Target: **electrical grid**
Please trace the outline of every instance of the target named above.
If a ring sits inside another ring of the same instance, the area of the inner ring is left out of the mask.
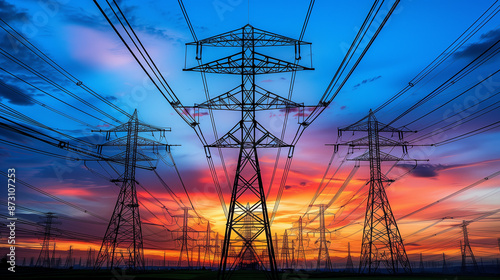
[[[68,208],[98,221],[93,223],[107,226],[104,237],[54,227],[55,219],[79,222],[77,218],[58,213],[40,211],[19,205],[18,209],[44,218],[43,222],[35,223],[24,217],[19,219],[21,237],[38,235],[42,241],[38,258],[31,258],[30,266],[53,268],[111,269],[120,267],[140,271],[159,266],[181,269],[217,269],[219,279],[231,279],[236,271],[259,270],[269,279],[279,279],[282,272],[303,270],[336,271],[332,254],[345,253],[342,269],[348,273],[427,273],[435,267],[424,267],[423,252],[415,253],[415,244],[446,233],[453,237],[442,246],[456,246],[460,238],[460,260],[447,260],[444,252],[438,252],[439,269],[442,274],[457,272],[452,263],[459,263],[459,272],[480,274],[485,265],[476,261],[469,238],[469,225],[492,218],[500,209],[476,214],[459,224],[446,224],[461,215],[440,216],[411,234],[401,234],[398,224],[409,222],[408,218],[478,186],[500,175],[499,170],[402,216],[392,211],[386,189],[417,168],[417,160],[407,158],[408,147],[428,146],[439,147],[499,128],[498,120],[437,141],[434,136],[452,132],[460,125],[473,123],[499,110],[496,89],[478,103],[467,106],[444,119],[426,123],[418,132],[409,129],[474,91],[478,91],[500,71],[496,70],[445,98],[443,93],[484,64],[491,62],[500,51],[500,40],[488,45],[465,66],[459,69],[414,103],[389,116],[389,105],[413,93],[417,84],[436,78],[431,75],[441,67],[500,11],[500,4],[494,3],[448,47],[398,92],[357,122],[338,129],[339,140],[347,132],[365,132],[368,136],[333,144],[334,150],[312,200],[299,213],[298,220],[282,231],[281,239],[272,225],[280,216],[279,208],[298,143],[305,131],[335,100],[400,3],[396,0],[382,9],[383,2],[375,1],[317,105],[309,106],[293,101],[294,85],[298,71],[314,70],[311,43],[303,41],[315,1],[310,1],[299,37],[295,39],[255,27],[249,23],[243,27],[199,40],[182,0],[177,1],[193,40],[185,46],[195,49],[195,66],[187,67],[183,71],[201,73],[205,100],[192,106],[184,106],[143,43],[121,3],[95,0],[94,3],[127,50],[160,93],[183,121],[193,129],[204,149],[209,171],[226,221],[224,235],[222,239],[192,199],[191,188],[181,176],[170,150],[171,145],[161,141],[169,130],[139,122],[137,111],[121,108],[68,72],[4,19],[0,19],[0,26],[9,38],[60,75],[64,82],[37,70],[8,50],[0,48],[2,58],[38,79],[36,83],[16,71],[0,68],[7,79],[0,80],[0,87],[13,92],[65,119],[85,127],[91,132],[106,133],[106,142],[95,143],[44,123],[4,102],[0,106],[0,130],[30,141],[15,141],[8,137],[0,138],[0,143],[11,148],[68,162],[83,162],[88,171],[119,187],[119,194],[110,219],[22,180],[17,182],[46,199],[54,200]],[[287,97],[267,90],[256,82],[257,76],[291,72],[291,78]],[[225,92],[211,97],[206,74],[225,74],[239,77],[239,84],[229,85]],[[152,193],[136,179],[136,168],[145,169],[166,191],[169,203]],[[285,112],[281,134],[275,135],[259,121],[258,114],[274,110]],[[155,249],[178,251],[178,260],[171,265],[163,259],[163,265],[147,258],[144,249]],[[369,162],[368,191],[362,186],[346,195],[345,189],[350,189],[363,160]],[[56,257],[55,236],[62,240],[84,241],[93,244],[83,255],[71,245],[57,251],[64,256]],[[239,112],[231,129],[221,134],[214,111]],[[170,177],[167,181],[156,169],[155,160],[173,168],[183,192],[174,191]],[[269,147],[277,151],[270,178],[264,176],[261,156]],[[46,104],[36,96],[24,93],[9,83],[14,80],[35,91],[39,91],[56,103]],[[293,49],[294,61],[285,61],[260,50],[267,49]],[[406,159],[416,164],[400,177],[390,179],[388,174]],[[207,62],[202,61],[215,48],[234,50],[233,54]],[[296,130],[290,139],[286,138],[288,118],[295,112],[299,115]],[[201,129],[200,111],[207,111],[212,129],[211,134]],[[338,187],[336,182],[341,171],[352,160],[355,166]],[[440,103],[422,115],[412,116],[417,109],[439,98]],[[351,236],[361,231],[360,250],[351,250]],[[403,157],[395,156],[381,150],[402,147]],[[142,137],[140,133],[160,133],[160,141]],[[337,166],[335,162],[345,145],[349,151]],[[236,161],[224,154],[229,148],[237,151]],[[386,173],[382,172],[383,162],[396,162]],[[112,157],[103,152],[103,147],[120,151]],[[87,163],[98,164],[107,176],[89,167]],[[149,208],[152,203],[166,218],[160,217]],[[419,269],[412,268],[410,259],[419,260]],[[156,157],[146,156],[145,148],[151,148]],[[356,150],[367,151],[356,157],[348,157]],[[282,154],[286,159],[283,169],[278,168]],[[76,93],[75,86],[95,102]],[[388,120],[387,124],[377,121],[375,114]],[[234,170],[225,165],[230,161],[237,162]],[[47,87],[52,87],[65,95],[53,94]],[[311,59],[310,63],[302,58],[307,50]],[[429,229],[442,229],[436,233],[424,235]],[[362,224],[359,231],[343,231]],[[182,221],[177,228],[167,220]],[[168,160],[161,154],[160,147],[166,149]],[[127,133],[112,140],[111,134]],[[320,236],[312,243],[309,234]],[[333,218],[329,224],[324,218],[330,214]],[[412,246],[412,257],[404,248]],[[358,253],[360,267],[354,268]],[[340,249],[342,243],[347,243],[347,250]],[[329,178],[331,167],[338,167]],[[115,166],[124,167],[123,172],[118,172]],[[165,240],[157,244],[152,237]],[[356,204],[348,214],[343,211]],[[208,140],[205,135],[213,136],[214,141]],[[220,169],[214,159],[220,159]],[[397,135],[397,139],[383,135]]]

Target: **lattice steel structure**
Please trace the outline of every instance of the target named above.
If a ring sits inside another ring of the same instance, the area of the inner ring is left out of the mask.
[[[391,181],[381,172],[381,165],[382,161],[399,161],[404,160],[381,151],[381,147],[388,147],[399,146],[403,147],[403,152],[407,154],[407,147],[406,143],[402,141],[403,137],[403,133],[412,131],[405,129],[398,129],[384,124],[377,121],[371,109],[366,122],[359,123],[343,128],[339,129],[339,136],[345,131],[349,131],[368,132],[367,136],[362,138],[347,142],[341,145],[347,145],[353,148],[368,148],[367,152],[350,160],[361,161],[369,161],[370,165],[370,172],[369,191],[363,232],[359,271],[362,273],[375,273],[379,268],[380,263],[385,263],[387,270],[391,273],[397,273],[400,265],[406,273],[411,273],[411,266],[404,247],[403,240],[400,233],[386,194],[384,184]],[[399,141],[387,138],[380,135],[382,133],[393,133],[399,134]]]
[[[303,231],[304,231],[302,218],[300,215],[298,222],[297,243],[297,254],[295,262],[297,262],[296,263],[295,267],[299,269],[306,269],[307,267],[307,261],[305,253],[304,242],[304,238]]]
[[[259,53],[256,48],[263,47],[294,46],[296,53],[296,58],[301,45],[310,44],[305,42],[255,28],[249,24],[239,29],[187,44],[196,46],[196,56],[200,61],[203,47],[231,47],[241,49],[237,53],[211,62],[202,64],[184,70],[211,73],[241,75],[241,84],[228,91],[195,107],[199,109],[229,110],[241,112],[241,119],[230,131],[206,147],[229,148],[239,149],[239,156],[231,196],[219,270],[219,279],[229,279],[233,271],[237,268],[249,250],[258,260],[260,269],[265,272],[270,279],[278,279],[276,262],[269,222],[265,193],[263,187],[258,150],[264,148],[291,147],[264,128],[256,119],[256,111],[275,109],[304,108],[303,105],[292,101],[266,90],[256,85],[255,80],[256,75],[313,69]],[[242,231],[247,216],[251,217],[254,230],[248,239]],[[265,244],[263,250],[267,256],[261,258],[257,252],[256,246],[258,239]],[[234,258],[229,257],[233,247],[237,247],[240,253]],[[248,211],[246,207],[248,202],[250,206]],[[237,234],[235,239],[232,234]]]
[[[291,253],[294,250],[289,247],[288,233],[286,229],[283,236],[281,251],[281,269],[286,269],[290,268],[291,262],[292,264]]]
[[[129,121],[108,130],[93,130],[93,132],[105,132],[107,142],[103,144],[98,145],[98,152],[102,152],[103,146],[110,146],[123,147],[126,149],[110,158],[115,162],[120,162],[124,164],[125,168],[124,173],[117,179],[111,181],[120,185],[120,192],[111,218],[105,233],[101,247],[94,266],[95,270],[101,268],[105,263],[108,268],[123,266],[135,270],[143,270],[145,264],[144,259],[142,230],[139,209],[139,202],[137,197],[135,176],[137,167],[148,169],[147,167],[139,166],[137,161],[151,161],[154,159],[145,155],[138,150],[139,147],[154,147],[152,148],[165,147],[169,150],[170,145],[139,136],[139,132],[147,132],[151,133],[158,132],[164,137],[164,132],[170,131],[170,128],[159,128],[139,122],[137,115],[137,110],[135,110]],[[109,140],[111,133],[120,133],[126,131],[126,135],[110,141]],[[126,250],[128,257],[123,257],[118,248]]]
[[[326,205],[324,204],[317,205],[319,208],[319,213],[320,225],[318,229],[319,235],[319,239],[315,242],[320,244],[319,245],[317,263],[316,269],[319,270],[332,271],[332,265],[330,256],[329,249],[331,242],[325,235],[329,232],[331,240],[331,232],[326,228],[325,217]]]
[[[35,266],[40,266],[50,268],[51,266],[50,250],[51,250],[50,246],[50,242],[54,239],[55,233],[57,230],[52,225],[56,223],[52,220],[57,218],[53,212],[48,212],[45,217],[45,221],[37,223],[43,227],[44,234],[43,235],[42,248],[40,252],[39,256],[36,262]]]
[[[171,217],[182,218],[182,223],[181,227],[177,229],[171,230],[172,233],[180,233],[180,236],[174,239],[175,240],[180,242],[180,246],[181,248],[177,265],[178,268],[184,267],[188,268],[192,268],[192,261],[193,255],[192,248],[194,247],[193,242],[196,241],[192,236],[194,234],[198,235],[199,231],[196,230],[189,226],[189,219],[194,217],[189,214],[189,210],[193,210],[188,207],[182,207],[183,213],[182,215],[174,215]],[[191,249],[191,258],[189,254]],[[188,266],[182,264],[184,263]]]
[[[348,242],[348,254],[346,264],[346,272],[354,273],[354,267],[351,255],[350,244],[350,242]]]
[[[446,257],[444,252],[442,255],[443,259],[442,268],[442,272],[443,274],[447,274],[448,272],[448,268],[446,262]]]
[[[462,260],[462,264],[461,267],[462,273],[464,273],[468,272],[467,261],[468,257],[469,258],[471,259],[472,269],[473,272],[478,273],[479,271],[479,267],[477,263],[469,242],[467,227],[470,223],[464,220],[462,224],[463,238],[463,244],[461,240],[460,243]]]

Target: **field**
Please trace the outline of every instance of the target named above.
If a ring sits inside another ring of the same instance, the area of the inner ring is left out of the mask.
[[[164,270],[150,271],[140,274],[118,270],[108,271],[105,270],[96,272],[88,270],[58,270],[36,269],[30,268],[26,269],[20,268],[14,273],[4,270],[0,274],[0,278],[5,279],[31,279],[69,279],[73,280],[88,279],[97,280],[101,279],[122,280],[142,280],[162,279],[179,280],[183,279],[204,280],[213,280],[217,279],[217,271],[189,270]],[[476,279],[487,280],[499,279],[498,275],[439,275],[435,274],[409,275],[374,275],[372,276],[340,273],[312,272],[288,273],[284,272],[279,275],[279,280],[300,280],[307,279],[324,280],[328,279],[349,280],[366,280],[364,279],[377,280],[387,279],[392,280],[435,280],[472,280]],[[259,272],[245,271],[236,271],[231,279],[238,280],[249,280],[266,279],[265,275]]]

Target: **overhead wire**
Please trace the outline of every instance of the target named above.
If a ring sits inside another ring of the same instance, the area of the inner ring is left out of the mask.
[[[14,38],[38,57],[53,68],[62,75],[75,84],[91,94],[110,107],[114,109],[118,112],[130,118],[132,116],[120,108],[101,95],[97,93],[84,84],[82,81],[74,76],[65,69],[42,51],[36,46],[32,43],[24,36],[2,19],[0,18],[1,22],[12,30],[12,33],[5,28],[4,26],[0,25],[1,28]]]

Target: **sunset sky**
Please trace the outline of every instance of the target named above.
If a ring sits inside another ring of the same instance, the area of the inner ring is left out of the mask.
[[[472,221],[468,228],[471,245],[476,257],[491,261],[500,257],[500,175],[444,200],[447,196],[499,171],[500,161],[499,128],[500,110],[500,74],[494,74],[499,64],[500,16],[496,15],[487,21],[441,64],[399,98],[375,114],[380,122],[417,131],[405,134],[405,139],[415,145],[409,148],[408,158],[423,159],[415,169],[413,161],[383,163],[382,172],[395,181],[386,190],[410,259],[416,263],[421,252],[427,260],[439,261],[443,252],[453,261],[460,260],[461,221]],[[172,129],[165,134],[167,142],[173,145],[171,153],[197,212],[210,221],[214,239],[217,231],[223,239],[225,219],[206,160],[204,148],[191,127],[185,123],[153,85],[92,1],[12,1],[0,0],[0,92],[2,124],[11,124],[9,119],[34,129],[76,147],[96,151],[95,147],[83,143],[102,144],[105,135],[90,130],[107,129],[127,121],[127,117],[76,85],[9,35],[9,25],[78,80],[130,115],[137,109],[140,122]],[[309,126],[296,146],[292,165],[272,230],[280,239],[286,228],[294,237],[298,218],[304,215],[325,173],[334,150],[329,144],[341,143],[359,138],[366,134],[345,132],[340,139],[336,130],[358,121],[408,85],[422,70],[444,51],[484,13],[498,12],[500,6],[493,0],[471,1],[410,1],[401,2],[339,94],[323,113]],[[18,180],[16,195],[17,217],[26,222],[18,227],[18,254],[28,259],[37,255],[40,245],[37,223],[43,220],[43,213],[54,212],[58,217],[57,251],[64,257],[70,245],[85,260],[89,246],[98,250],[118,194],[118,187],[109,182],[124,166],[96,162],[58,158],[12,146],[17,144],[72,158],[88,158],[9,131],[2,126],[0,130],[0,149],[2,172],[15,167]],[[206,101],[200,74],[182,70],[196,65],[194,50],[184,45],[193,41],[177,1],[143,1],[124,0],[117,1],[172,89],[185,106]],[[323,95],[374,1],[316,1],[304,38],[313,48],[304,50],[300,64],[313,66],[315,70],[297,72],[293,101],[315,106]],[[216,0],[212,1],[184,0],[198,40],[242,27],[248,23],[257,28],[293,38],[299,38],[309,1]],[[137,170],[137,180],[144,188],[138,187],[146,258],[160,260],[166,251],[168,261],[178,259],[177,238],[182,211],[151,170]],[[362,162],[359,170],[327,211],[328,229],[331,233],[330,254],[335,264],[344,265],[349,241],[355,262],[359,259],[369,175],[369,162]],[[347,147],[340,147],[324,180],[325,188],[314,204],[326,204],[333,198],[355,165],[350,159],[362,154],[364,150],[348,154]],[[168,153],[160,151],[164,159],[153,162],[162,178],[186,205],[188,201]],[[291,79],[290,72],[257,76],[257,85],[286,97]],[[206,74],[211,95],[215,96],[234,88],[241,81],[239,76]],[[272,134],[280,135],[284,119],[283,110],[259,112],[258,119]],[[264,187],[268,189],[277,151],[268,149],[260,153]],[[307,253],[310,260],[317,256],[318,220],[307,224]],[[223,135],[237,122],[239,113],[215,112],[219,135]],[[268,202],[268,210],[274,207],[287,152],[283,149]],[[459,72],[460,79],[443,89],[441,85],[491,47],[488,57],[469,72]],[[216,149],[213,153],[226,204],[230,201],[229,187]],[[200,113],[201,128],[209,144],[215,141],[207,111]],[[298,127],[299,112],[291,112],[285,142],[290,142]],[[238,153],[225,149],[224,157],[232,182]],[[441,93],[399,119],[399,115],[437,88]],[[293,62],[294,49],[285,47],[271,54]],[[204,48],[204,63],[222,56],[220,50]],[[207,222],[192,214],[191,227],[201,231],[206,230]],[[2,192],[2,220],[7,216],[7,189]],[[36,71],[47,80],[24,68],[9,58],[9,54]],[[6,251],[6,236],[3,225],[0,233],[2,252]],[[488,128],[463,139],[459,136],[491,124]],[[403,156],[402,148],[383,150],[397,157]],[[318,207],[312,207],[304,219],[314,219]],[[443,201],[407,217],[410,213],[438,200]],[[110,155],[119,151],[104,147],[103,154]],[[382,8],[386,14],[393,2],[389,0]],[[370,39],[376,29],[369,29],[368,35]],[[154,140],[166,141],[155,133]],[[99,112],[72,96],[94,106]],[[34,187],[55,197],[44,195]],[[204,233],[192,235],[201,239]]]

